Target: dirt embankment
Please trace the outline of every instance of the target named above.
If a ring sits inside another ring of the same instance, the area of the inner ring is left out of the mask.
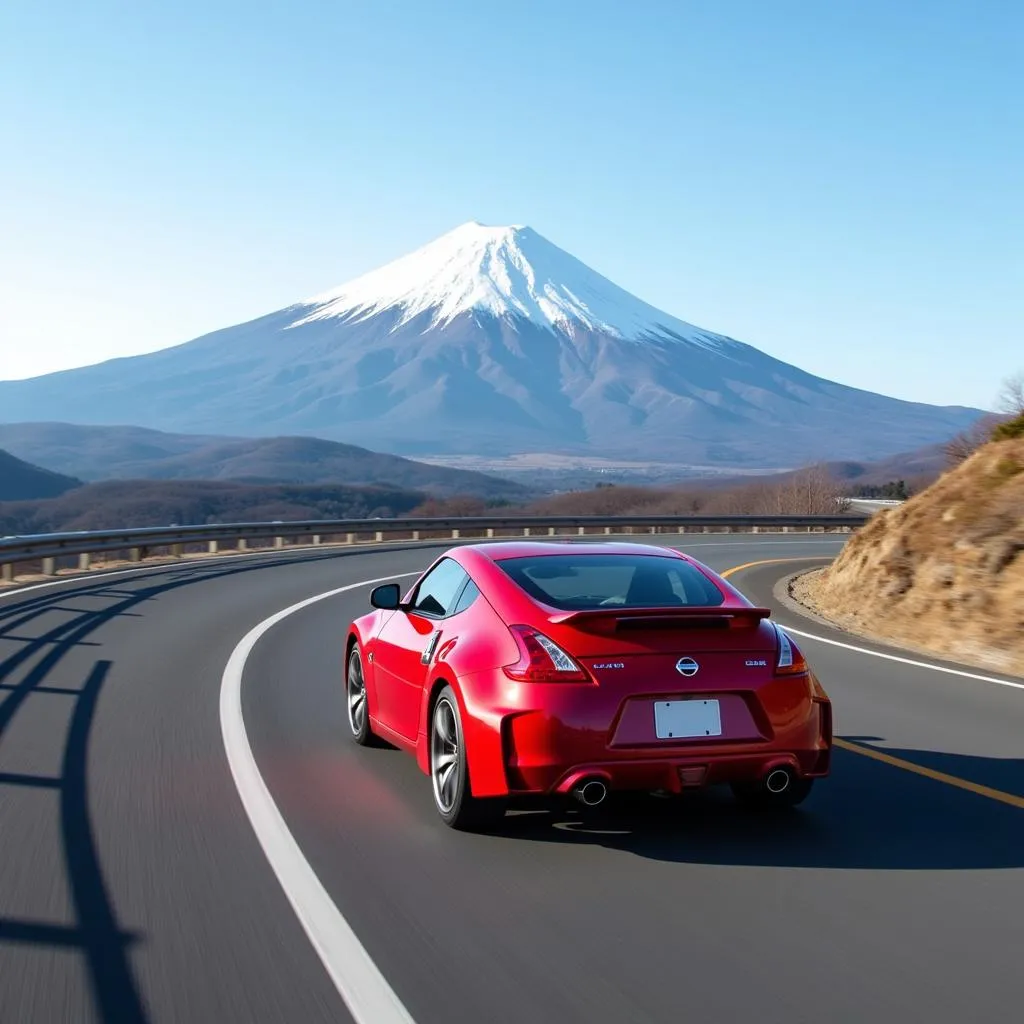
[[[791,589],[792,595],[814,611],[850,631],[992,670],[1024,675],[1024,437],[987,444],[924,491],[898,507],[880,513],[852,538],[833,565],[797,579]]]

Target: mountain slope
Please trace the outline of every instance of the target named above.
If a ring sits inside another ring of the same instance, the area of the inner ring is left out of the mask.
[[[27,380],[0,383],[0,409],[6,421],[63,419],[90,424],[128,422],[163,430],[209,433],[315,435],[405,454],[505,454],[525,451],[599,454],[689,465],[788,468],[816,460],[872,460],[944,440],[978,417],[980,411],[903,402],[817,378],[746,345],[687,324],[631,296],[528,228],[487,228],[471,223],[348,285],[241,325],[224,329],[171,349]]]
[[[81,481],[31,464],[18,458],[6,451],[0,449],[0,501],[13,501],[50,498],[58,496],[81,485]]]
[[[141,428],[86,426],[63,423],[0,424],[0,444],[22,457],[60,467],[89,480],[119,479],[208,480],[313,484],[334,483],[356,486],[378,485],[420,491],[434,496],[473,495],[488,499],[516,500],[530,495],[527,487],[481,473],[426,464],[349,445],[308,437],[240,438],[165,433]]]

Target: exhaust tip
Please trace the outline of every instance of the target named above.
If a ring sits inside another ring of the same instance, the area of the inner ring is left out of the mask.
[[[765,786],[768,791],[773,794],[780,794],[784,792],[789,788],[792,777],[789,770],[782,768],[777,768],[768,773],[765,779]]]
[[[574,793],[580,802],[589,807],[597,806],[603,802],[607,795],[607,788],[604,782],[598,779],[590,779],[575,788]]]

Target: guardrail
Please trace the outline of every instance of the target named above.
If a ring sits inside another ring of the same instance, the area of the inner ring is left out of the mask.
[[[0,539],[0,580],[12,581],[18,565],[32,564],[36,573],[52,577],[62,566],[89,570],[95,554],[119,555],[123,559],[135,563],[161,554],[180,559],[187,553],[279,549],[305,542],[312,545],[375,543],[400,539],[415,540],[547,536],[634,534],[637,530],[648,534],[777,530],[785,531],[849,531],[867,522],[867,516],[838,514],[817,516],[765,515],[679,516],[486,517],[346,520],[318,520],[287,522],[215,524],[54,534]],[[76,566],[67,561],[77,558]]]

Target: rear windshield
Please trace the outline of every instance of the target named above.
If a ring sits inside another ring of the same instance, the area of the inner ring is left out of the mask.
[[[719,606],[724,602],[724,595],[700,570],[684,560],[666,556],[626,555],[559,554],[502,559],[496,563],[508,576],[534,599],[563,610],[577,610],[611,607]]]

